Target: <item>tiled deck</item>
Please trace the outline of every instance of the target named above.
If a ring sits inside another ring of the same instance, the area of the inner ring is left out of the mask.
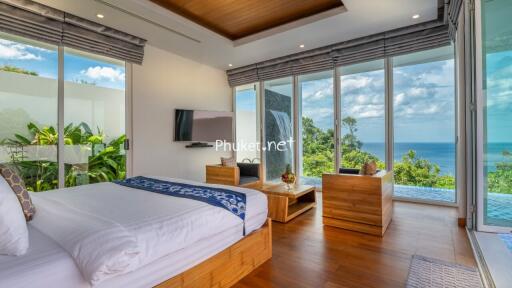
[[[434,201],[451,202],[455,202],[455,190],[451,189],[436,188],[426,187],[422,187],[402,185],[395,185],[394,190],[394,196],[408,198],[412,198],[426,200]]]
[[[425,200],[455,203],[455,190],[450,189],[423,187],[400,185],[395,185],[394,192],[394,196],[406,198],[420,199]],[[488,193],[487,206],[487,213],[488,219],[496,219],[500,221],[512,222],[512,194]],[[313,185],[318,187],[321,186],[321,179],[319,178],[302,177],[301,180],[303,184]]]

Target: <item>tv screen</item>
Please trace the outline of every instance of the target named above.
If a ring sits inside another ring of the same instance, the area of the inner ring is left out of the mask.
[[[175,122],[174,141],[214,142],[217,140],[224,140],[228,142],[233,142],[233,112],[204,111],[192,110],[176,109],[175,114]]]

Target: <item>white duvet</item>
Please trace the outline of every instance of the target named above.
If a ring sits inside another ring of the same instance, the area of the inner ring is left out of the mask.
[[[38,213],[31,224],[54,240],[71,255],[84,278],[94,286],[105,280],[134,270],[157,259],[226,229],[238,227],[241,236],[243,232],[243,221],[228,211],[199,201],[163,195],[126,187],[111,183],[96,184],[31,194]],[[249,189],[231,187],[230,189],[247,194],[246,229],[247,234],[260,227],[264,223],[267,213],[267,202],[265,194]],[[164,180],[201,185],[216,186],[175,179],[158,178]]]

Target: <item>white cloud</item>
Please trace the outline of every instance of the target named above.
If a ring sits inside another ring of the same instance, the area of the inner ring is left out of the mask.
[[[124,81],[125,79],[125,74],[122,70],[109,67],[106,67],[97,66],[93,67],[90,67],[85,70],[82,70],[80,73],[91,79],[96,80],[107,80],[113,82],[120,81]]]
[[[29,49],[38,50],[31,46],[18,43],[14,42],[8,40],[0,39],[0,59],[17,60],[40,60],[44,59],[39,55],[37,55],[27,50]]]
[[[341,88],[342,89],[346,91],[351,90],[363,88],[368,86],[372,81],[372,79],[368,77],[356,75],[348,75],[350,76],[346,76],[342,77]]]

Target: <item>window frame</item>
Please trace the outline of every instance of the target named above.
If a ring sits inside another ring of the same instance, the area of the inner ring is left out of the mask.
[[[73,48],[62,45],[51,45],[57,48],[57,80],[57,121],[58,141],[57,148],[58,188],[65,188],[65,176],[66,178],[64,155],[65,151],[64,134],[64,111],[65,107],[64,103],[65,97],[64,85],[65,81],[64,72],[64,61],[65,49],[71,49],[93,55],[96,55],[94,53],[81,51]],[[131,63],[120,60],[115,60],[124,63],[125,73],[125,85],[124,89],[125,99],[125,133],[129,149],[125,150],[126,160],[126,177],[131,177],[133,174],[133,151],[129,142],[132,137],[133,133],[132,129],[133,125],[132,119],[133,111],[133,106],[132,102],[133,96],[133,68]],[[17,36],[7,33],[3,33],[8,37],[12,35],[14,37],[19,38],[28,42],[32,42],[35,40],[25,37]],[[97,57],[110,58],[100,55]],[[39,43],[40,41],[34,41]]]
[[[293,167],[295,171],[300,171],[300,150],[301,141],[299,123],[300,119],[299,115],[301,102],[300,88],[299,77],[303,75],[332,71],[333,79],[333,98],[334,117],[333,115],[335,152],[334,163],[336,174],[341,166],[341,153],[340,149],[341,139],[341,121],[340,117],[341,107],[341,84],[338,80],[340,75],[338,66],[332,69],[293,75],[287,77],[292,77],[293,89],[293,117],[292,122],[295,142],[293,146],[294,163]],[[394,108],[393,97],[394,93],[393,70],[393,56],[376,59],[373,60],[384,60],[385,99],[384,103],[385,107],[385,161],[387,170],[393,170],[394,154]],[[431,204],[443,206],[455,207],[459,206],[460,193],[464,193],[464,191],[459,191],[462,185],[457,185],[461,178],[459,174],[466,171],[459,171],[456,167],[455,174],[455,202],[447,202],[408,198],[397,197],[393,195],[393,199],[410,202]],[[462,160],[458,152],[461,132],[459,123],[460,119],[458,110],[459,98],[463,96],[457,93],[457,84],[455,84],[454,92],[455,102],[455,165],[457,168]],[[265,118],[264,105],[265,101],[264,84],[268,80],[255,82],[257,86],[259,82],[260,102],[260,144],[263,144],[265,137]],[[262,170],[263,171],[262,180],[266,182],[266,159],[264,151],[260,150]],[[454,45],[451,45],[454,52],[454,65],[455,69],[453,77],[456,79],[456,71],[457,53]],[[233,108],[236,114],[236,106],[234,103]],[[236,88],[237,87],[233,87],[233,96]],[[317,190],[321,190],[321,186]]]

